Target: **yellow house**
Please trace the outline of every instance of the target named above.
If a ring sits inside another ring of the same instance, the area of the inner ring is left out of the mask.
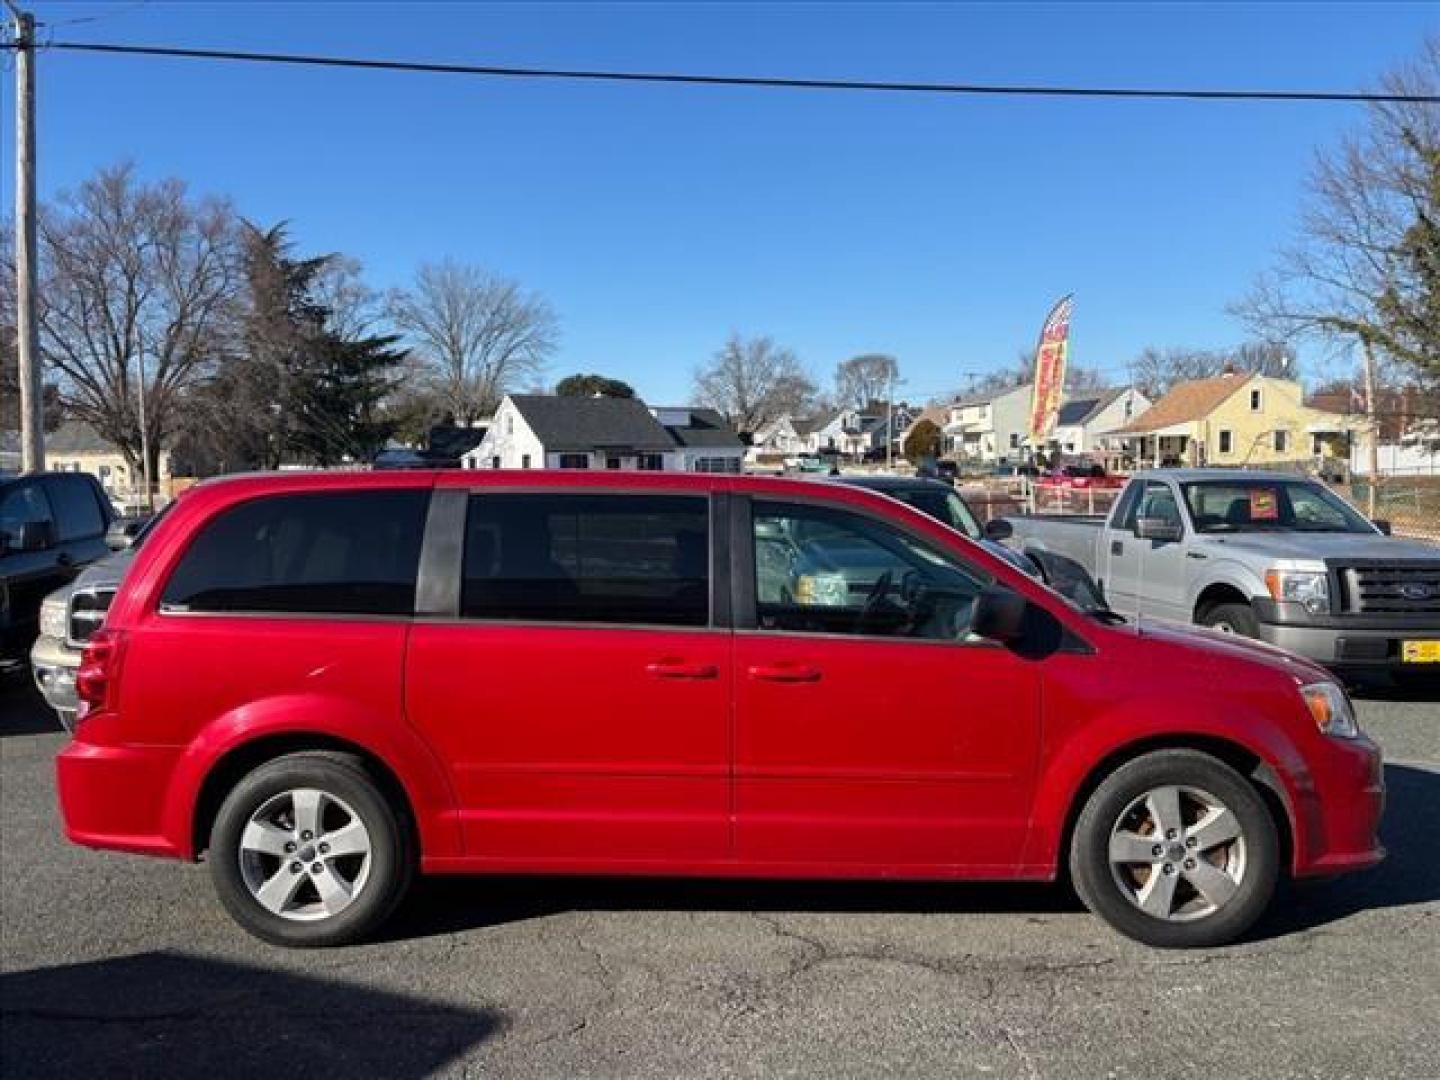
[[[1106,434],[1123,438],[1136,465],[1255,466],[1302,462],[1324,465],[1325,459],[1347,460],[1350,425],[1343,416],[1304,405],[1300,383],[1290,380],[1229,371],[1219,376],[1179,383],[1133,422]]]
[[[139,503],[143,498],[144,481],[137,469],[134,476],[121,450],[103,439],[87,425],[76,421],[66,421],[45,437],[46,464],[48,469],[89,473],[99,480],[109,496],[118,503]],[[152,479],[156,494],[163,497],[169,493],[171,474],[170,454],[163,449],[159,454],[158,475]]]

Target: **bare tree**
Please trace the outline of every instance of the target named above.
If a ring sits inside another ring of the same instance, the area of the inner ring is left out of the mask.
[[[858,355],[837,364],[834,379],[836,400],[841,406],[861,410],[888,399],[898,378],[898,362],[894,356],[873,353]]]
[[[1419,374],[1440,378],[1440,192],[1440,108],[1421,102],[1383,102],[1370,105],[1367,126],[1317,157],[1296,241],[1281,252],[1276,267],[1257,281],[1251,292],[1232,309],[1268,337],[1310,336],[1343,348],[1357,344],[1374,360],[1377,353],[1400,361]],[[1389,93],[1433,95],[1440,91],[1440,39],[1429,39],[1417,60],[1382,79],[1382,88]]]
[[[1129,364],[1132,384],[1151,398],[1158,398],[1181,382],[1220,375],[1228,368],[1240,373],[1295,378],[1298,374],[1293,351],[1286,344],[1275,342],[1248,342],[1229,349],[1205,350],[1181,347],[1161,348],[1147,345]]]
[[[412,289],[391,292],[387,306],[390,318],[422,362],[448,412],[461,422],[472,422],[491,413],[507,391],[540,377],[558,342],[558,320],[547,301],[523,290],[517,282],[491,274],[480,267],[448,261],[420,266]]]
[[[791,350],[778,345],[769,337],[744,338],[733,334],[710,364],[695,372],[693,396],[695,403],[715,408],[740,432],[751,433],[783,415],[803,412],[813,401],[818,389]]]
[[[160,450],[176,429],[182,399],[225,349],[233,324],[233,300],[240,270],[237,224],[229,203],[220,199],[193,199],[178,179],[146,183],[128,163],[103,170],[40,213],[39,327],[42,358],[58,379],[63,408],[119,448],[133,469],[140,464],[143,445],[149,449],[148,474],[154,476]],[[4,304],[11,304],[13,268],[6,276]],[[142,393],[145,417],[143,438],[140,418]]]

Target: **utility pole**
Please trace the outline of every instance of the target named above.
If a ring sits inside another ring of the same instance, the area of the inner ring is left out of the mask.
[[[35,177],[35,96],[34,65],[35,24],[33,15],[21,11],[12,0],[4,0],[12,15],[16,79],[16,187],[15,226],[18,311],[17,320],[21,429],[22,471],[26,473],[44,471],[44,455],[42,413],[42,387],[39,370],[36,294],[37,264],[37,235]]]
[[[1368,434],[1368,464],[1369,478],[1367,502],[1367,516],[1373,520],[1377,513],[1377,487],[1379,480],[1379,461],[1378,446],[1380,433],[1377,416],[1375,376],[1375,365],[1372,347],[1367,338],[1362,338],[1363,373]]]
[[[896,366],[891,364],[887,403],[886,440],[886,472],[893,472],[893,451],[895,439],[894,422],[894,397]]]

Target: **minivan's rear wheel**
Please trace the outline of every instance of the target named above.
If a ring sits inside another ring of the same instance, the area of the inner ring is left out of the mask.
[[[1245,932],[1264,910],[1273,895],[1278,874],[1279,846],[1276,826],[1262,798],[1243,776],[1210,755],[1190,750],[1164,750],[1145,755],[1123,765],[1103,781],[1088,800],[1076,824],[1070,855],[1072,880],[1086,906],[1125,935],[1157,947],[1202,947],[1229,943]]]
[[[210,840],[209,863],[218,894],[228,911],[248,931],[273,944],[304,947],[344,944],[368,935],[387,917],[402,898],[412,876],[413,860],[406,822],[355,757],[330,753],[299,753],[272,760],[244,777],[225,799],[217,815]]]

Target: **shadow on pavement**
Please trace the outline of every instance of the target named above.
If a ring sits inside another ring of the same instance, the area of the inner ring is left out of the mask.
[[[418,938],[498,925],[572,911],[668,911],[878,913],[1028,913],[1037,917],[1084,910],[1069,889],[1061,885],[1028,883],[990,883],[755,880],[751,879],[508,877],[436,878],[421,880],[409,900],[381,933],[386,940]]]
[[[1440,674],[1427,671],[1398,673],[1387,677],[1364,678],[1347,680],[1347,689],[1353,698],[1361,700],[1424,703],[1429,702],[1440,702]]]
[[[1363,910],[1424,904],[1440,900],[1440,861],[1435,858],[1440,835],[1440,772],[1389,763],[1385,766],[1386,804],[1380,837],[1387,848],[1387,858],[1377,868],[1327,881],[1298,882],[1283,891],[1257,930],[1256,937],[1275,937],[1336,921]]]
[[[504,1016],[489,1008],[465,1009],[337,981],[172,953],[146,953],[129,957],[7,974],[0,979],[0,1075],[19,1077],[75,1077],[98,1076],[174,1077],[270,1076],[419,1078],[431,1075],[502,1029]]]
[[[34,686],[28,670],[0,670],[0,738],[22,735],[61,733],[63,729],[56,715],[45,703]]]

